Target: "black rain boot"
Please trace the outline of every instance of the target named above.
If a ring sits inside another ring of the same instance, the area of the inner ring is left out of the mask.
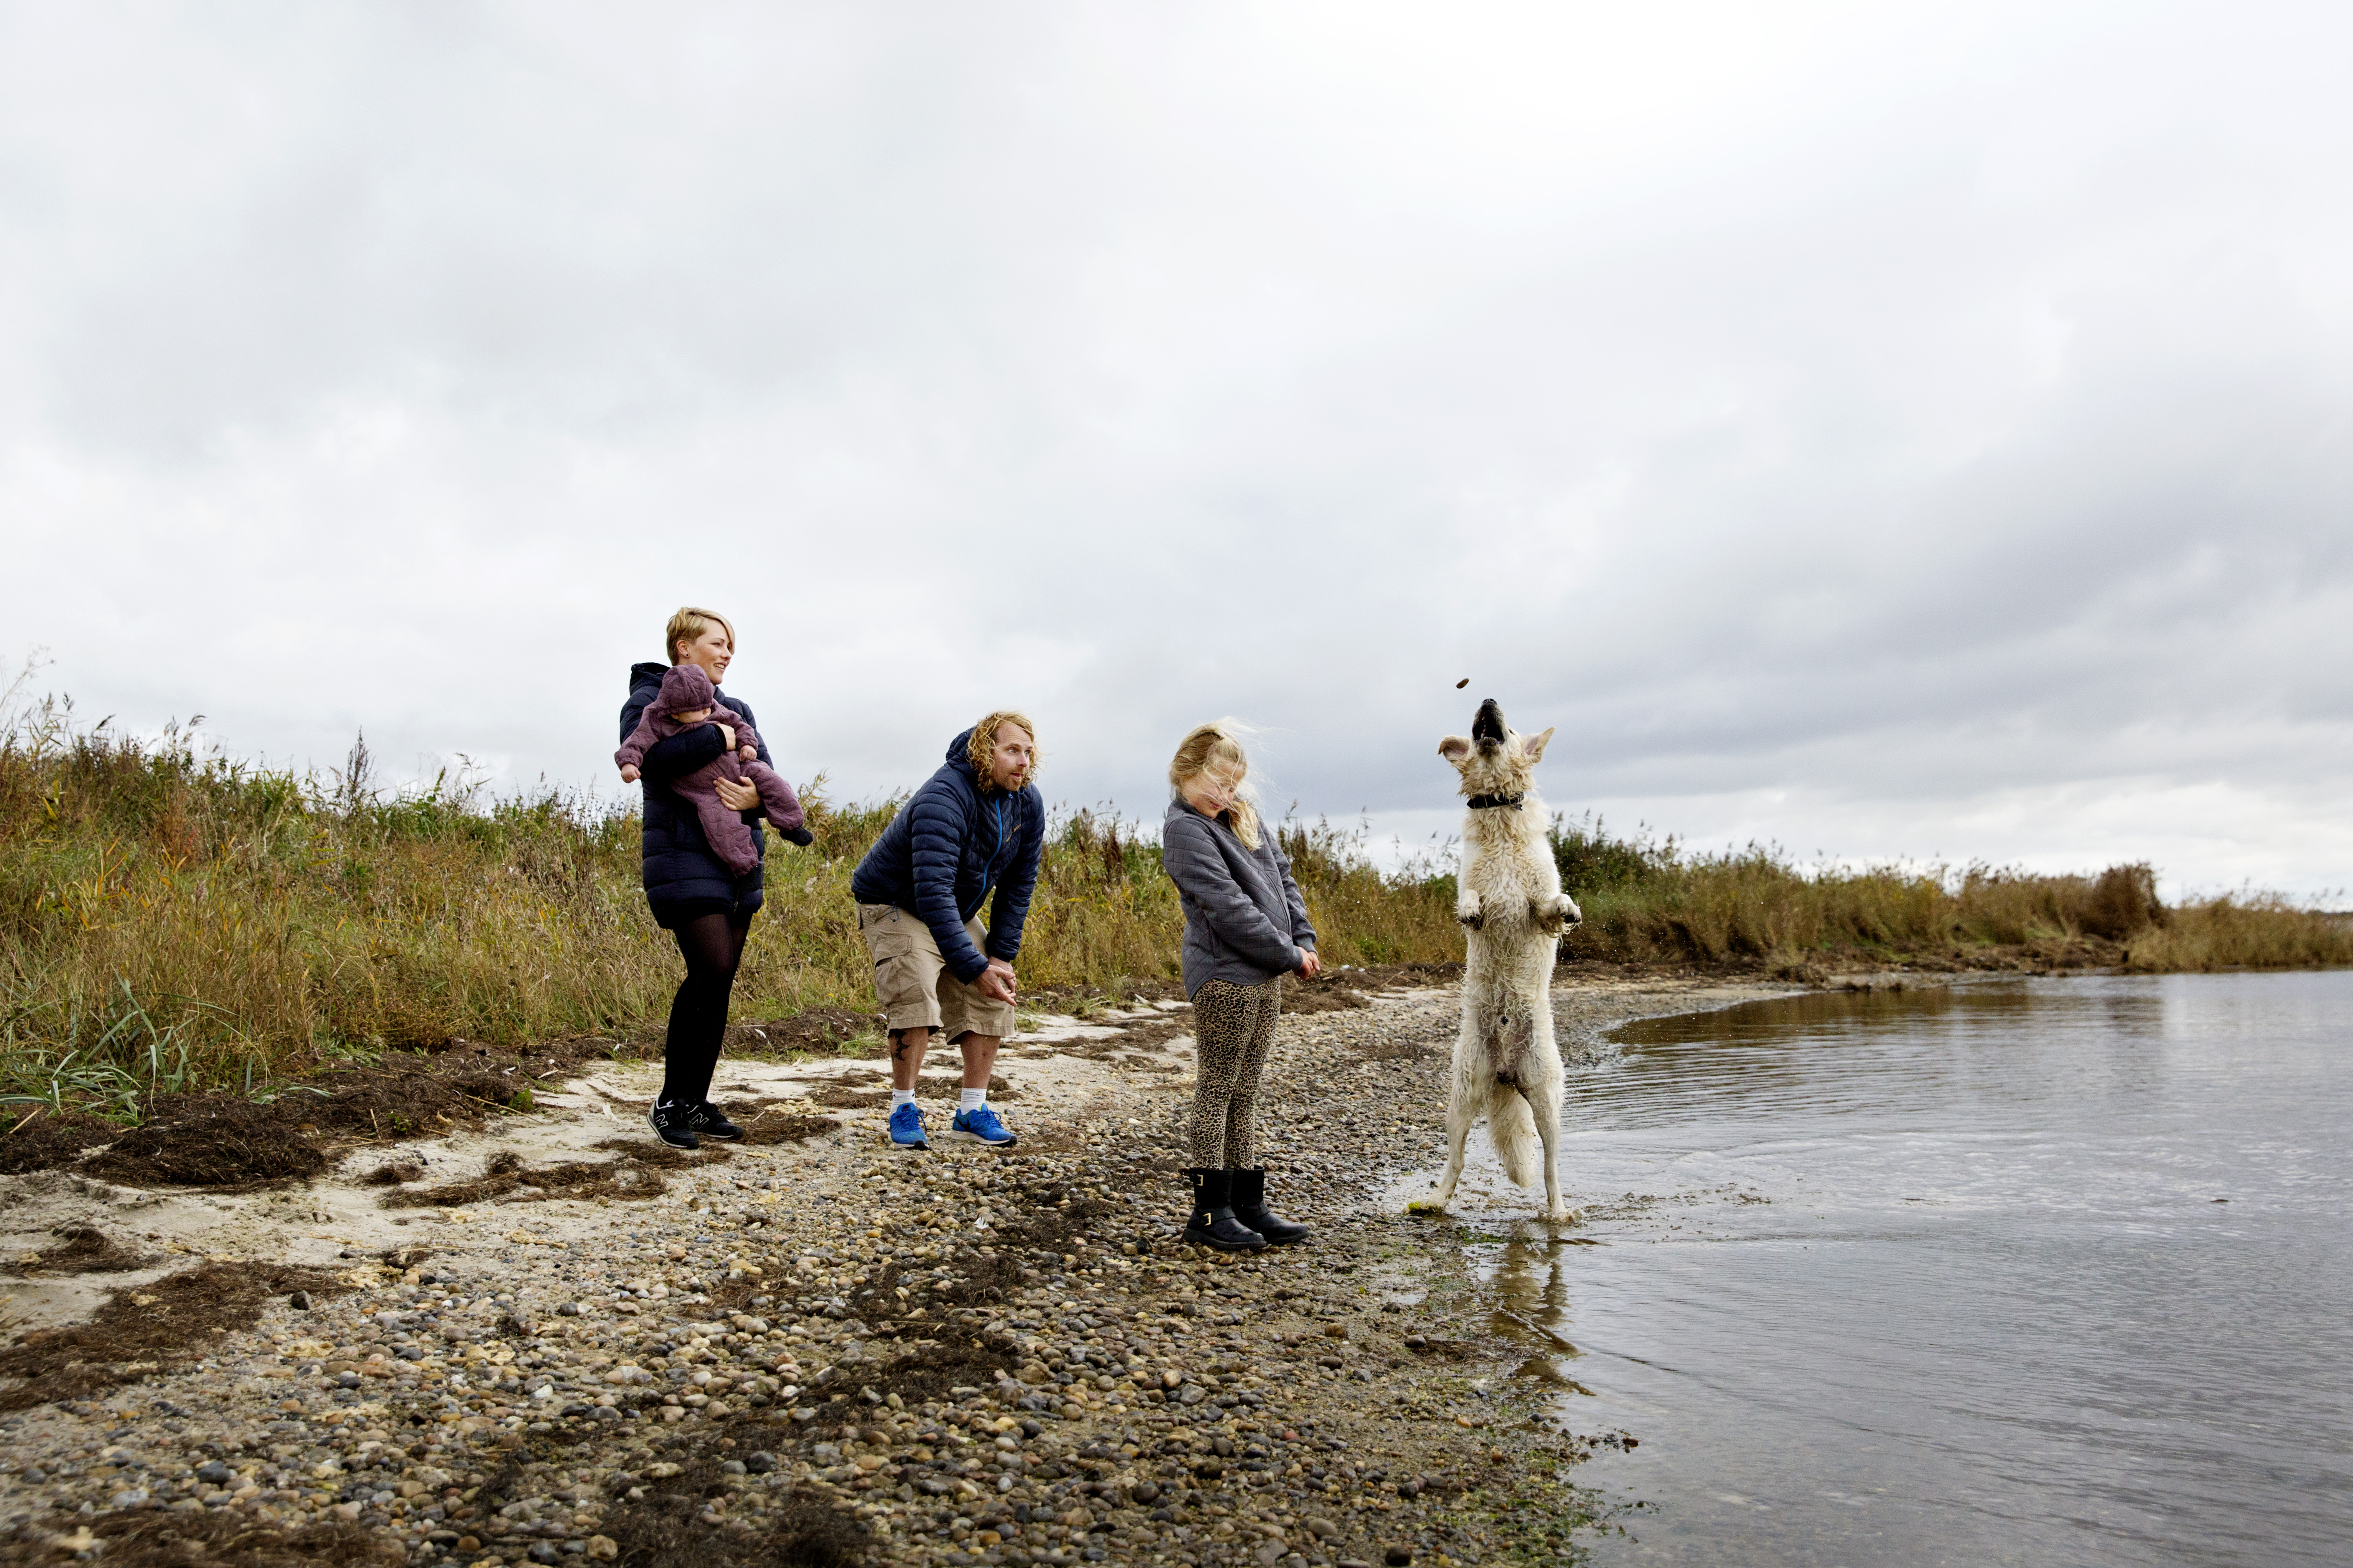
[[[1257,1250],[1266,1245],[1265,1237],[1239,1223],[1230,1205],[1232,1173],[1217,1169],[1186,1168],[1183,1173],[1189,1179],[1193,1193],[1193,1212],[1183,1237],[1185,1241],[1226,1251]]]
[[[1271,1211],[1264,1203],[1265,1168],[1238,1169],[1231,1172],[1231,1199],[1236,1220],[1248,1228],[1260,1233],[1270,1246],[1283,1246],[1296,1244],[1309,1239],[1313,1234],[1310,1227],[1292,1222]]]

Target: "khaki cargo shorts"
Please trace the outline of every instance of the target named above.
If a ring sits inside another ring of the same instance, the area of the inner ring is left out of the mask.
[[[967,1032],[1001,1038],[1014,1033],[1016,1008],[982,992],[976,984],[961,983],[947,968],[930,929],[914,913],[888,905],[860,904],[859,927],[873,962],[876,992],[890,1031],[925,1027],[941,1031],[951,1044]],[[966,922],[965,930],[976,947],[985,952],[986,931],[977,920]]]

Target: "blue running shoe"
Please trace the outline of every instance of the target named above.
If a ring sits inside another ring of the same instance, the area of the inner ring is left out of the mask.
[[[970,1111],[957,1111],[952,1121],[949,1136],[996,1147],[1010,1147],[1018,1141],[990,1107],[985,1104]]]
[[[900,1106],[892,1111],[888,1123],[891,1141],[897,1147],[927,1151],[929,1146],[923,1115],[917,1104],[910,1102]]]

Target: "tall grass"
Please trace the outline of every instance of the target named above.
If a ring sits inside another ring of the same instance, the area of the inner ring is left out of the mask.
[[[325,777],[254,767],[204,749],[184,730],[144,743],[75,723],[69,704],[46,700],[0,726],[0,1098],[135,1107],[140,1095],[180,1086],[252,1086],[320,1060],[463,1038],[501,1045],[588,1035],[645,1037],[658,1031],[682,967],[642,900],[636,813],[559,789],[495,799],[446,774],[420,789],[375,790],[364,742]],[[1183,916],[1153,844],[1115,817],[1058,812],[1022,950],[1024,988],[1104,987],[1176,973]],[[849,875],[900,804],[837,805],[818,779],[802,793],[816,843],[805,850],[771,841],[764,914],[754,924],[735,993],[738,1020],[784,1017],[822,1006],[871,1010],[871,965],[856,930]],[[1293,824],[1286,831],[1332,961],[1352,963],[1459,957],[1447,892],[1378,873],[1345,833]]]
[[[2095,876],[2037,874],[1976,864],[1959,868],[1799,868],[1768,847],[1694,855],[1670,838],[1610,838],[1598,820],[1555,820],[1551,837],[1565,885],[1578,898],[1587,920],[1563,944],[1567,956],[1654,963],[1751,963],[1799,970],[1844,959],[1969,963],[1993,954],[2073,958],[2140,972],[2353,964],[2353,926],[2270,895],[2223,896],[2167,907],[2157,898],[2153,868],[2145,863],[2114,866]]]
[[[75,721],[69,703],[45,700],[0,721],[0,1100],[91,1105],[133,1114],[142,1099],[177,1088],[226,1087],[254,1092],[322,1060],[462,1038],[505,1046],[577,1036],[652,1037],[681,970],[641,899],[635,812],[559,789],[494,799],[455,777],[397,792],[375,788],[364,743],[324,777],[257,767],[204,748],[185,730],[143,743]],[[2140,970],[2353,963],[2353,931],[2261,896],[2159,907],[2147,867],[2119,867],[2095,878],[2042,877],[1973,866],[1957,873],[1799,868],[1769,850],[1694,856],[1671,841],[1611,838],[1598,823],[1554,824],[1554,852],[1588,915],[1566,955],[1653,963],[1803,965],[1841,956],[1960,959],[2000,949],[2107,942],[2094,955]],[[1024,989],[1103,987],[1176,973],[1183,917],[1153,842],[1112,815],[1057,812],[1022,953]],[[870,965],[856,931],[849,877],[900,804],[837,805],[818,779],[804,792],[814,846],[771,845],[765,915],[754,924],[736,992],[739,1020],[777,1019],[823,1006],[871,1010]],[[1429,859],[1383,873],[1356,833],[1293,821],[1280,827],[1330,963],[1423,963],[1461,958],[1451,869]]]

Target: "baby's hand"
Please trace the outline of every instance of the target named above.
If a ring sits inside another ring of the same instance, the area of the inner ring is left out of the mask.
[[[625,783],[637,783],[640,776],[639,769],[635,764],[624,764],[620,770],[621,777]]]
[[[745,762],[756,761],[758,753],[755,746],[749,744],[744,744],[739,748],[741,759]]]

